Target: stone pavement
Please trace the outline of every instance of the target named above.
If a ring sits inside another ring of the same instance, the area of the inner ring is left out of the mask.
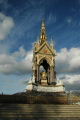
[[[0,120],[80,120],[80,105],[62,105],[46,104],[0,104]]]

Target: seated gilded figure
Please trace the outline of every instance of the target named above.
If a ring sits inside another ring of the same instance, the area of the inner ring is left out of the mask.
[[[45,72],[41,72],[41,79],[47,79],[47,73]]]

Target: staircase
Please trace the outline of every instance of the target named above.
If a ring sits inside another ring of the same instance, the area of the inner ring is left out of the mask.
[[[80,105],[62,105],[46,104],[0,104],[0,120],[80,120]]]

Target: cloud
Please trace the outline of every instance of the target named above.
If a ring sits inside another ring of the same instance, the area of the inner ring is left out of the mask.
[[[67,24],[68,22],[70,24],[72,21],[71,17],[70,19],[69,17],[67,20]]]
[[[63,81],[65,86],[66,90],[80,90],[80,73],[79,75],[77,74],[60,74],[59,76],[58,74],[58,79]]]
[[[77,89],[78,90],[80,86],[80,73],[79,75],[80,67],[80,48],[72,48],[68,50],[67,48],[64,48],[60,50],[61,51],[57,53],[56,59],[56,63],[57,79],[58,79],[63,81],[65,86],[67,90],[73,89]],[[30,75],[32,71],[32,64],[33,52],[32,50],[28,51],[27,51],[21,46],[18,51],[15,52],[11,54],[4,53],[6,54],[0,54],[0,73],[4,74],[5,75]]]
[[[57,77],[58,79],[63,81],[65,86],[67,90],[71,90],[69,89],[73,90],[76,89],[74,90],[79,90],[80,88],[80,48],[73,48],[69,49],[65,48],[63,48],[60,50],[61,51],[57,53],[56,60],[56,65]]]
[[[61,48],[61,51],[57,53],[56,62],[56,69],[58,73],[70,73],[68,74],[73,73],[79,73],[80,69],[80,48],[72,48],[68,50],[67,48],[63,48],[62,50]]]
[[[70,16],[69,16],[65,19],[68,24],[71,24],[73,22],[73,18]],[[72,8],[72,10],[73,10],[73,9]]]
[[[65,84],[76,84],[74,83],[80,84],[80,75],[74,74],[62,74],[58,76],[60,80],[63,80]]]
[[[18,51],[15,52],[11,54],[7,54],[7,53],[0,54],[0,72],[4,74],[23,74],[30,73],[32,70],[32,62],[33,52],[32,50],[28,51],[27,51],[21,46]],[[57,74],[79,74],[80,68],[80,48],[72,48],[68,50],[67,48],[64,48],[60,50],[61,51],[57,53],[56,60],[56,68]]]
[[[12,17],[7,16],[2,13],[0,13],[0,40],[4,40],[10,32],[14,26],[14,22],[12,18]]]
[[[50,13],[47,20],[47,24],[49,24],[56,23],[57,19],[55,14],[54,16],[51,14]]]
[[[29,73],[31,73],[32,63],[32,50],[27,52],[25,50],[23,47],[20,47],[19,50],[11,54],[12,55],[6,54],[0,54],[0,72],[7,75],[13,74],[22,75]]]
[[[10,5],[8,1],[8,0],[0,0],[0,5],[1,11],[6,11],[9,7],[10,9]]]

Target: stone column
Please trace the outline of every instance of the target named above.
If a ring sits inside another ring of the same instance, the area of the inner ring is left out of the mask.
[[[37,70],[35,70],[34,73],[35,78],[35,82],[37,82]]]
[[[56,72],[54,71],[54,67],[52,65],[50,68],[50,83],[51,83],[55,84],[56,82]]]
[[[37,83],[39,80],[39,65],[37,65]]]
[[[51,65],[50,70],[50,85],[52,83],[52,79],[53,77],[52,73],[53,69]]]
[[[38,80],[40,83],[40,66],[38,66]]]
[[[48,80],[48,85],[50,82],[50,70],[49,68],[47,73],[48,77],[47,75]]]

